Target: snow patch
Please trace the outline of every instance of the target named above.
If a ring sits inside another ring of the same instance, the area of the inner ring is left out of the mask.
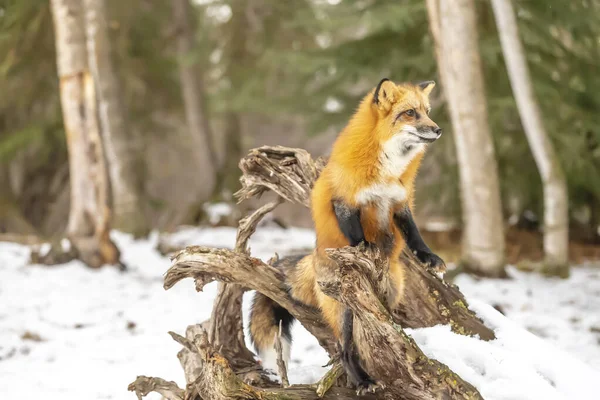
[[[471,307],[484,321],[486,325],[494,329],[497,339],[489,342],[453,333],[448,325],[421,329],[406,329],[426,355],[445,364],[467,381],[474,385],[486,400],[503,400],[514,399],[525,400],[577,398],[582,399],[592,399],[597,390],[597,383],[600,379],[600,372],[542,339],[523,329],[490,306],[475,299],[468,299]]]
[[[67,252],[71,250],[71,243],[69,239],[65,238],[64,238],[62,239],[61,240],[61,247],[63,252]]]
[[[220,203],[206,204],[202,207],[208,217],[209,222],[213,225],[218,223],[222,218],[228,216],[232,214],[233,210],[231,205],[227,203],[222,202]]]
[[[185,281],[165,292],[162,287],[163,276],[171,261],[157,252],[158,232],[153,232],[148,239],[134,240],[132,236],[118,232],[110,232],[130,270],[121,272],[111,266],[92,271],[76,261],[51,268],[29,264],[30,248],[12,243],[0,243],[0,392],[7,398],[21,400],[43,397],[48,400],[113,399],[132,399],[126,387],[138,375],[159,376],[185,386],[185,381],[176,353],[181,347],[169,338],[167,330],[183,333],[188,325],[209,319],[216,292],[216,283],[209,284],[198,294],[191,281]],[[597,398],[597,387],[600,363],[600,270],[592,267],[574,268],[569,280],[554,280],[509,269],[512,280],[476,279],[460,275],[457,282],[473,309],[496,333],[497,339],[489,342],[454,334],[445,325],[409,331],[425,353],[445,363],[479,389],[486,400],[591,399]],[[316,340],[298,322],[292,328],[293,339],[288,372],[291,383],[314,383],[324,374],[328,357]],[[260,226],[249,242],[253,255],[266,261],[277,251],[281,256],[314,246],[315,236],[312,230]],[[181,245],[198,245],[232,248],[235,242],[236,229],[224,228],[185,228],[169,237]],[[243,303],[244,325],[247,332],[251,292],[246,292]],[[41,336],[42,341],[26,340],[26,332]],[[509,318],[505,317],[489,305],[500,308]],[[150,395],[149,399],[160,399],[159,395]],[[245,341],[250,349],[249,336]]]
[[[49,252],[50,252],[52,247],[50,243],[44,243],[40,245],[39,246],[39,250],[38,252],[41,257],[43,257],[47,256]]]

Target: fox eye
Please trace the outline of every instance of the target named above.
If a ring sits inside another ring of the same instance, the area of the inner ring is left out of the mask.
[[[405,115],[410,116],[408,117],[412,117],[416,114],[415,113],[414,109],[410,109],[406,111],[405,110]]]

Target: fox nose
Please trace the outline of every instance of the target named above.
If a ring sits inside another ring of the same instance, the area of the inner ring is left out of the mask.
[[[442,135],[442,129],[438,127],[434,129],[434,133],[439,137]]]

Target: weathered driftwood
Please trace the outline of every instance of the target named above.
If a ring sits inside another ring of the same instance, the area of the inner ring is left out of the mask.
[[[249,154],[241,160],[239,166],[243,173],[241,178],[242,188],[235,194],[240,201],[251,197],[258,196],[267,191],[273,191],[283,198],[294,203],[298,203],[308,207],[310,203],[310,193],[314,183],[323,165],[323,161],[319,160],[315,163],[308,152],[302,149],[290,148],[279,146],[264,146],[259,148],[251,150]]]
[[[167,290],[184,278],[195,278],[197,290],[209,282],[216,280],[226,283],[240,284],[249,289],[259,291],[275,301],[290,312],[295,317],[317,338],[320,344],[332,354],[335,354],[335,345],[331,338],[330,331],[323,321],[318,310],[304,306],[292,298],[287,289],[282,272],[274,267],[248,255],[226,249],[219,249],[200,246],[191,246],[181,251],[173,257],[173,266],[167,271],[164,280],[164,286]]]
[[[196,331],[192,339],[186,338],[172,333],[173,338],[184,347],[185,351],[195,360],[191,364],[197,366],[193,373],[192,378],[188,382],[185,397],[187,399],[195,399],[199,392],[203,399],[220,400],[249,400],[253,399],[260,400],[316,400],[320,398],[334,400],[348,400],[357,398],[354,391],[348,388],[333,387],[324,397],[318,397],[315,390],[315,385],[293,385],[286,388],[281,388],[274,385],[262,388],[245,383],[231,367],[229,361],[209,343],[207,331]],[[134,382],[129,385],[129,390],[146,395],[149,389],[163,389],[164,380],[157,378],[138,377]],[[363,397],[368,400],[379,398],[373,395]]]
[[[364,249],[347,247],[342,249],[331,249],[329,256],[338,262],[340,267],[332,280],[320,282],[324,291],[354,309],[357,322],[355,333],[358,343],[368,343],[372,345],[362,346],[360,352],[367,369],[372,375],[386,384],[385,396],[391,395],[409,399],[432,399],[437,398],[460,399],[477,399],[481,397],[476,390],[442,364],[427,358],[394,320],[379,300],[377,289],[385,278],[386,260],[379,258],[379,254],[365,254]],[[193,246],[180,251],[174,258],[172,266],[165,275],[165,288],[169,288],[184,278],[195,278],[197,288],[214,279],[229,283],[241,283],[268,296],[290,311],[317,339],[331,350],[333,344],[330,332],[322,322],[317,311],[296,302],[290,297],[279,270],[255,258],[228,250]],[[199,391],[203,397],[211,398],[206,391]]]
[[[185,277],[194,278],[198,290],[211,281],[218,280],[221,284],[211,321],[189,327],[185,338],[171,334],[183,347],[178,355],[186,376],[185,399],[345,399],[356,398],[352,390],[338,386],[344,370],[337,360],[329,371],[316,385],[293,385],[287,388],[280,388],[264,376],[244,344],[241,320],[241,297],[244,290],[254,289],[266,295],[290,311],[318,340],[333,357],[337,352],[328,327],[324,325],[317,310],[298,303],[288,293],[282,272],[270,265],[250,256],[246,248],[247,240],[264,214],[276,207],[271,203],[241,222],[235,250],[215,249],[198,246],[188,247],[173,257],[173,265],[166,274],[164,286],[166,290]],[[378,259],[378,254],[367,254],[360,248],[331,249],[330,257],[339,262],[339,270],[326,281],[320,282],[324,291],[357,311],[354,333],[358,343],[378,343],[378,346],[361,346],[360,350],[366,369],[386,386],[384,391],[363,397],[377,399],[480,399],[479,392],[444,365],[426,357],[402,328],[450,324],[457,333],[478,334],[484,339],[493,338],[493,332],[486,327],[468,309],[459,291],[419,264],[409,254],[405,255],[407,268],[407,293],[402,307],[390,314],[380,301],[381,279],[385,279],[385,260]],[[272,189],[283,199],[308,206],[310,190],[322,166],[321,160],[315,163],[304,150],[275,147],[264,147],[253,151],[239,163],[245,175],[241,179],[243,187],[237,195],[241,200]],[[150,383],[142,380],[138,389],[135,381],[129,389],[144,394]],[[160,388],[163,381],[157,381],[153,387]]]
[[[402,255],[406,269],[406,277],[405,300],[393,312],[394,319],[404,327],[415,328],[435,326],[439,324],[450,325],[454,332],[465,335],[477,335],[484,340],[491,340],[495,338],[493,331],[484,325],[482,321],[467,307],[467,303],[463,295],[456,286],[442,279],[433,271],[424,267],[408,251]]]
[[[185,395],[185,391],[177,386],[175,382],[170,382],[163,379],[154,377],[138,376],[135,381],[128,386],[128,390],[135,392],[139,400],[140,400],[145,396],[152,392],[158,393],[168,400],[183,400]]]
[[[393,398],[420,399],[482,399],[481,395],[472,385],[465,381],[443,364],[435,360],[427,358],[411,338],[405,334],[401,326],[395,322],[392,316],[380,300],[379,288],[388,286],[380,284],[386,279],[387,260],[383,259],[379,251],[370,252],[365,256],[365,249],[358,247],[346,247],[342,249],[327,249],[328,256],[337,262],[338,267],[332,280],[319,282],[321,289],[328,295],[335,298],[354,311],[354,335],[365,369],[375,378],[385,384],[385,393]]]
[[[290,386],[287,373],[287,367],[283,358],[283,348],[281,340],[282,330],[282,320],[279,323],[279,329],[274,339],[274,343],[275,350],[277,354],[277,360],[278,372],[282,382],[282,387],[286,387]]]

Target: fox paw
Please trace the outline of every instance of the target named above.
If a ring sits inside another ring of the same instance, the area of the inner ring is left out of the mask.
[[[427,252],[418,252],[415,254],[421,263],[423,263],[426,267],[434,269],[437,272],[446,272],[446,266],[444,262],[440,257],[433,253]]]
[[[372,380],[369,379],[361,381],[357,386],[356,392],[357,396],[361,396],[368,393],[374,393],[385,388],[385,385],[381,382],[376,382]]]

